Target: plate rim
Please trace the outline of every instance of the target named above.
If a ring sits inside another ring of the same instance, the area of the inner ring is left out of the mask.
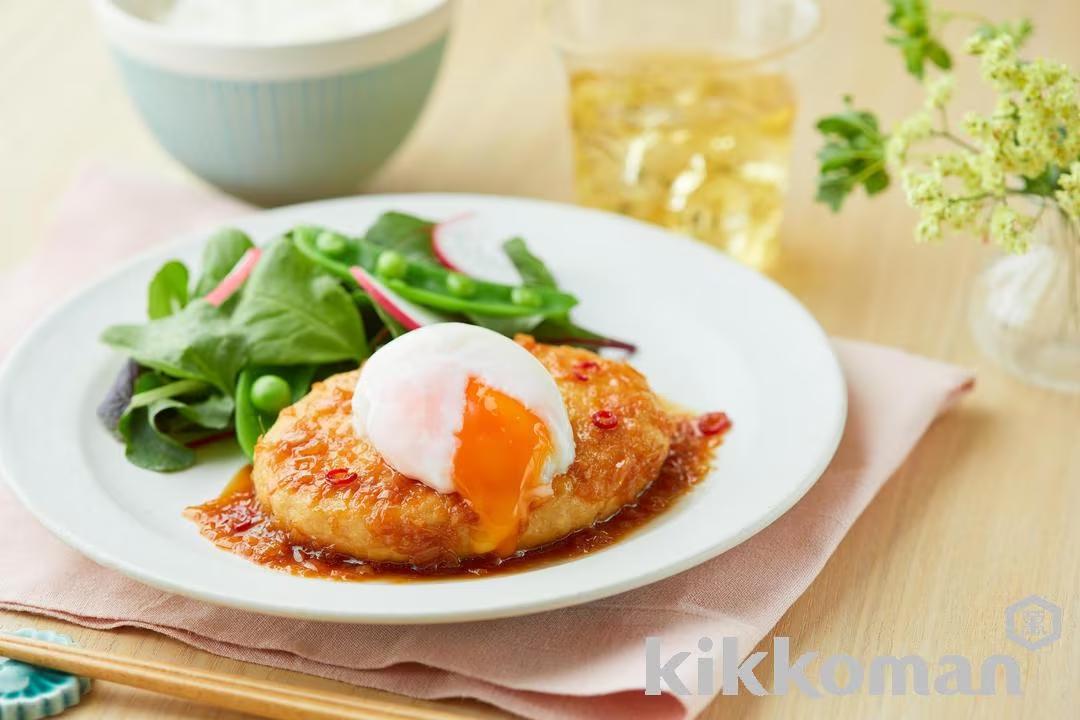
[[[737,272],[749,274],[780,292],[790,307],[800,313],[827,350],[830,374],[838,391],[836,421],[826,452],[824,445],[816,464],[783,499],[738,532],[720,542],[649,572],[603,583],[585,591],[568,591],[556,599],[513,599],[494,609],[432,611],[404,616],[366,607],[362,612],[340,609],[285,607],[257,598],[238,599],[228,594],[189,588],[102,549],[92,542],[82,542],[78,534],[54,521],[15,480],[7,459],[7,440],[0,433],[0,477],[27,511],[53,535],[82,556],[146,585],[213,604],[270,615],[320,621],[359,624],[437,624],[506,618],[559,609],[609,597],[667,579],[721,555],[767,528],[805,496],[832,462],[847,426],[848,396],[845,377],[832,342],[819,322],[791,291],[773,279],[717,252],[714,257]],[[251,218],[293,213],[307,207],[361,201],[390,207],[396,202],[442,200],[521,203],[564,211],[583,212],[643,227],[654,233],[660,232],[677,242],[699,246],[698,241],[662,227],[614,213],[546,199],[497,194],[452,192],[380,193],[324,199],[267,209],[255,209],[224,220],[198,225],[143,250],[106,271],[76,286],[45,312],[18,339],[0,363],[0,392],[13,382],[14,369],[24,354],[30,353],[39,335],[83,295],[128,273],[134,267],[192,243],[193,239],[222,224],[242,224]]]

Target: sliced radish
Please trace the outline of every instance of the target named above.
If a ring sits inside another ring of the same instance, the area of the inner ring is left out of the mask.
[[[443,321],[443,317],[405,299],[384,285],[373,276],[360,266],[352,266],[348,269],[355,280],[368,295],[396,321],[408,330],[413,330],[423,326],[437,323]]]
[[[457,215],[435,225],[432,232],[432,249],[439,262],[452,271],[463,273],[482,280],[517,286],[522,281],[513,264],[503,252],[502,243],[506,238],[498,236],[489,229],[475,213],[470,212]]]
[[[227,301],[243,284],[251,273],[261,256],[261,250],[255,246],[248,249],[234,267],[218,285],[205,296],[205,300],[218,308]]]
[[[452,271],[459,272],[481,279],[511,285],[520,285],[521,277],[503,249],[505,237],[501,237],[490,230],[474,212],[458,214],[434,226],[432,234],[432,249],[439,262]],[[575,345],[596,349],[612,348],[631,353],[636,352],[636,346],[631,343],[603,336],[596,337],[567,334],[566,336],[538,338],[547,343]],[[505,334],[512,335],[516,330],[499,329]]]
[[[462,271],[453,261],[448,253],[443,248],[452,245],[454,236],[459,232],[464,231],[467,235],[467,227],[474,223],[475,213],[465,212],[436,224],[432,231],[432,248],[437,260],[447,269],[457,272]]]

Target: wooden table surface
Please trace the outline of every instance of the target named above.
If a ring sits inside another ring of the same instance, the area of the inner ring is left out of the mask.
[[[795,692],[783,697],[723,696],[704,715],[709,718],[1074,717],[1080,704],[1080,569],[1080,396],[1065,396],[1024,386],[979,356],[967,331],[966,304],[970,282],[990,251],[971,238],[957,238],[937,248],[912,243],[913,216],[896,190],[872,202],[858,198],[838,217],[812,202],[814,137],[811,119],[838,107],[843,91],[894,119],[921,100],[917,85],[902,74],[897,52],[882,42],[884,2],[830,0],[822,33],[798,57],[794,71],[802,98],[782,263],[774,275],[806,304],[830,333],[884,343],[978,369],[977,392],[936,426],[858,521],[816,582],[783,618],[775,632],[792,638],[792,652],[846,653],[859,658],[917,653],[932,659],[954,652],[979,660],[995,653],[1014,653],[1022,666],[1024,695],[1017,697],[876,697],[865,694],[812,700]],[[373,191],[462,190],[570,199],[564,78],[547,42],[534,1],[465,0],[440,81],[427,112],[408,143],[372,186]],[[128,103],[85,3],[0,0],[0,163],[0,268],[29,253],[41,237],[55,199],[83,163],[101,158],[196,182],[156,146]],[[336,683],[222,659],[143,631],[98,632],[12,613],[0,613],[0,627],[60,627],[88,647],[320,688],[345,687]],[[1029,15],[1037,25],[1033,49],[1080,67],[1080,46],[1075,41],[1080,5],[1065,1],[971,0],[958,5],[1003,19]],[[237,717],[102,683],[71,718],[226,718]],[[1004,637],[1003,618],[1007,605],[1033,593],[1064,607],[1063,639],[1040,651],[1019,650]],[[961,101],[986,102],[978,89],[960,91]],[[972,89],[973,73],[963,71],[961,84]],[[497,714],[471,703],[477,715]]]

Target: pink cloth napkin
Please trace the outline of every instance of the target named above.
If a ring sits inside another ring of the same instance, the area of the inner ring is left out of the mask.
[[[93,628],[142,627],[162,633],[212,653],[424,698],[473,697],[532,718],[680,718],[696,716],[711,700],[711,696],[644,696],[644,637],[660,636],[666,652],[695,648],[698,638],[737,637],[740,658],[748,654],[813,580],[859,514],[905,458],[932,422],[973,384],[968,373],[960,368],[865,343],[838,340],[835,346],[846,375],[850,396],[849,420],[840,449],[826,473],[795,507],[755,537],[713,560],[663,582],[586,605],[520,618],[428,627],[331,624],[271,617],[210,605],[150,588],[91,562],[50,536],[0,485],[0,608],[52,616]],[[20,309],[2,314],[0,353],[22,329],[22,319],[37,315],[61,288],[83,284],[134,252],[182,231],[223,221],[245,207],[207,191],[100,168],[85,172],[61,202],[54,231],[33,260],[0,281],[0,307]],[[679,673],[690,688],[696,687],[694,662],[685,662]]]

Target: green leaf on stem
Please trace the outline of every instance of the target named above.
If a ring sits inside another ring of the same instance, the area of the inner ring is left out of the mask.
[[[889,0],[890,10],[887,23],[899,33],[887,37],[887,42],[900,48],[908,72],[920,80],[924,77],[926,63],[929,62],[943,70],[951,69],[952,61],[950,55],[940,40],[932,35],[930,8],[926,0]]]
[[[861,185],[869,196],[876,194],[888,187],[890,180],[885,164],[885,150],[886,136],[881,133],[877,119],[872,113],[854,109],[849,98],[845,97],[846,110],[823,118],[816,125],[826,142],[817,155],[820,162],[816,199],[829,207],[834,211],[838,211],[848,196]]]

